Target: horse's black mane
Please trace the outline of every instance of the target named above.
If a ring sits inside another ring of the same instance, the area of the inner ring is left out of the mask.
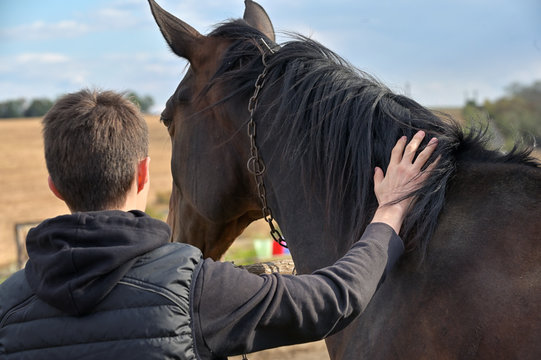
[[[487,133],[481,128],[465,133],[459,124],[447,116],[430,111],[407,97],[395,94],[372,77],[356,69],[334,53],[316,42],[298,35],[296,40],[283,44],[278,52],[270,55],[258,39],[270,40],[240,19],[223,24],[209,35],[233,40],[209,87],[219,82],[229,96],[222,101],[241,95],[247,99],[252,95],[256,78],[263,70],[262,53],[267,53],[268,74],[260,95],[256,122],[272,124],[272,140],[281,139],[274,145],[305,170],[307,182],[316,177],[324,181],[329,215],[341,209],[348,209],[352,217],[344,222],[354,227],[352,235],[360,235],[370,219],[377,204],[373,191],[373,170],[376,165],[386,169],[391,150],[399,137],[406,135],[409,139],[419,128],[428,132],[423,145],[434,135],[440,141],[432,158],[441,157],[429,180],[414,194],[419,196],[401,228],[408,250],[419,249],[421,258],[425,254],[427,243],[435,228],[438,216],[443,206],[446,187],[452,177],[459,162],[507,162],[535,166],[540,166],[530,155],[531,149],[514,149],[507,154],[487,149]]]

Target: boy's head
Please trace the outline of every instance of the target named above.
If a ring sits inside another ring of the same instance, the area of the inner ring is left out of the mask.
[[[148,156],[148,131],[146,123],[137,107],[121,95],[111,91],[95,91],[85,89],[75,93],[68,94],[60,98],[42,120],[46,164],[52,181],[63,199],[72,211],[93,211],[117,208],[122,205],[133,183],[137,169],[137,163]]]

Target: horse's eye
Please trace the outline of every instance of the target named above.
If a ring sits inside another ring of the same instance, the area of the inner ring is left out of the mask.
[[[163,112],[160,117],[160,121],[168,128],[169,128],[172,122],[172,119],[165,114]]]

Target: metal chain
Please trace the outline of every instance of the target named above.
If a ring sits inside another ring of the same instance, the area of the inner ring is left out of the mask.
[[[280,231],[275,228],[274,223],[274,218],[271,210],[267,202],[266,188],[265,188],[263,176],[266,170],[265,164],[260,156],[256,141],[256,124],[254,119],[254,115],[257,107],[258,97],[260,91],[264,84],[268,69],[265,52],[262,52],[262,60],[264,68],[262,72],[257,78],[255,84],[255,89],[253,94],[249,100],[248,109],[250,115],[250,119],[247,126],[247,130],[250,141],[250,157],[247,162],[247,168],[249,172],[253,174],[256,182],[258,193],[262,206],[262,211],[265,221],[269,224],[271,237],[280,245],[287,248],[287,244]],[[262,38],[262,42],[272,54],[274,52]]]

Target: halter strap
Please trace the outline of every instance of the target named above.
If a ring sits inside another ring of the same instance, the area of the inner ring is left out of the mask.
[[[261,37],[257,39],[257,40],[258,47],[263,56],[264,55],[273,54],[280,50],[281,46],[274,42],[270,40],[268,42],[262,37]]]

